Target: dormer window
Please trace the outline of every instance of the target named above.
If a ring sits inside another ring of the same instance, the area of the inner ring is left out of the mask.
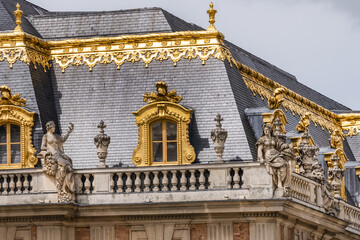
[[[34,113],[28,111],[22,108],[26,105],[26,99],[20,97],[20,94],[17,93],[13,95],[10,88],[4,85],[0,87],[1,96],[0,99],[0,169],[34,167],[37,163],[38,160],[35,156],[35,150],[32,144],[32,128],[34,124]]]
[[[149,104],[145,106],[133,114],[136,116],[136,122],[139,127],[139,143],[133,154],[133,163],[138,166],[161,165],[174,165],[191,164],[195,159],[195,152],[189,141],[188,130],[188,125],[190,122],[192,111],[191,109],[186,109],[177,103],[182,99],[174,90],[167,92],[167,83],[161,82],[156,83],[157,93],[145,93],[144,98],[145,102],[149,101]]]

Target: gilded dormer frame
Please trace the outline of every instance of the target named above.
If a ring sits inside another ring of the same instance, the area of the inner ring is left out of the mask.
[[[12,95],[10,87],[4,86],[0,86],[1,95],[0,102],[0,126],[6,124],[12,124],[16,125],[20,127],[20,149],[21,159],[20,163],[16,164],[0,164],[0,169],[27,168],[32,168],[39,162],[35,155],[37,150],[33,147],[32,138],[32,131],[34,124],[34,112],[30,112],[23,108],[26,104],[26,99],[20,98],[19,94]]]
[[[132,161],[137,166],[145,166],[166,164],[167,165],[181,165],[190,164],[194,161],[196,157],[194,149],[189,140],[189,130],[188,130],[193,110],[191,109],[187,109],[177,103],[181,101],[181,97],[176,95],[176,91],[175,90],[167,92],[167,84],[159,81],[156,85],[159,94],[153,93],[144,95],[144,100],[151,103],[143,107],[136,112],[132,113],[136,116],[136,123],[138,127],[138,131],[139,135],[138,144],[133,153]],[[152,159],[151,142],[151,126],[154,122],[167,120],[177,124],[177,162],[159,163],[154,163]]]

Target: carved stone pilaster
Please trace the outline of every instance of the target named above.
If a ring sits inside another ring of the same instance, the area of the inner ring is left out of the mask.
[[[214,145],[214,149],[216,153],[217,157],[217,159],[218,160],[214,161],[220,163],[223,162],[223,158],[222,158],[224,150],[224,146],[228,133],[225,129],[222,128],[221,120],[222,122],[223,120],[223,119],[220,114],[217,114],[215,119],[213,120],[217,122],[216,127],[216,128],[211,131],[211,137],[213,141]]]
[[[344,174],[344,170],[340,168],[338,163],[340,159],[337,155],[338,154],[333,154],[332,158],[331,159],[333,166],[328,171],[329,178],[334,189],[335,198],[341,198],[340,192],[341,192],[342,181]]]
[[[101,120],[97,127],[100,129],[100,133],[94,138],[94,144],[96,145],[97,149],[97,154],[99,158],[100,162],[100,164],[96,167],[100,168],[104,168],[108,167],[105,163],[108,152],[107,150],[110,143],[110,137],[104,133],[104,128],[106,128],[106,125],[105,125],[103,120]]]

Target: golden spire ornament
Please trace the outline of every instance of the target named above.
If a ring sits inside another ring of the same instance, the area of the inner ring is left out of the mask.
[[[22,21],[21,22],[21,17],[23,13],[24,12],[20,10],[20,6],[18,2],[16,6],[16,8],[18,9],[13,12],[16,18],[16,22],[17,26],[15,27],[14,32],[22,32],[22,29],[20,25],[21,25]]]
[[[212,31],[210,30],[216,30],[215,25],[214,27],[215,19],[215,15],[217,12],[217,10],[213,9],[213,4],[211,1],[210,5],[210,9],[207,10],[207,14],[209,15],[209,21],[210,25],[207,30],[210,31],[208,30]]]

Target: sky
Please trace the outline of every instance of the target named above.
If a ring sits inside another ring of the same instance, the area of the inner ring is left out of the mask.
[[[214,0],[214,7],[217,11],[215,27],[225,35],[225,39],[295,76],[298,81],[354,110],[360,110],[360,0]],[[28,0],[50,11],[102,11],[149,7],[160,7],[190,23],[194,23],[206,29],[209,25],[207,11],[210,1],[200,0],[183,0],[179,1],[167,0],[66,0],[59,1],[48,0]]]

